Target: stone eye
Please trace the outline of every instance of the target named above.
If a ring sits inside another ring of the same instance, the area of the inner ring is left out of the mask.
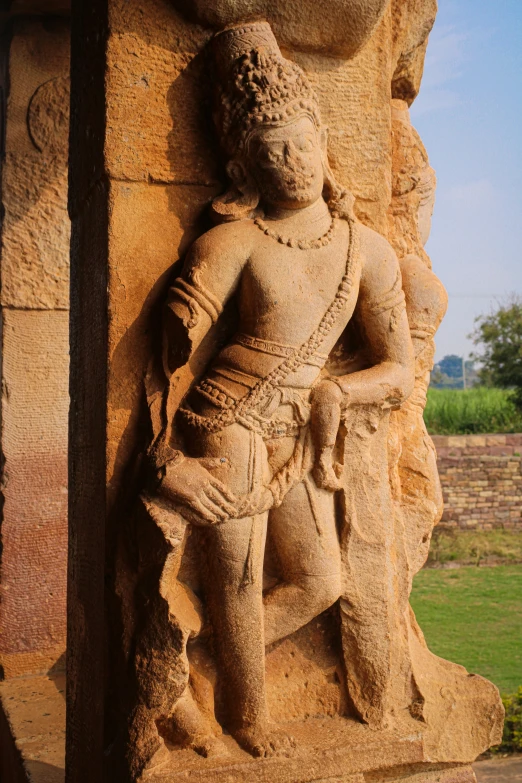
[[[302,135],[296,138],[295,144],[296,148],[301,151],[309,153],[313,151],[314,147],[314,142],[313,137],[309,136]]]

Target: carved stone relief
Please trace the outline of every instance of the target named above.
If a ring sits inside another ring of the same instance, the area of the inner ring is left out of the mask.
[[[68,144],[70,93],[70,77],[62,76],[53,78],[39,86],[33,95],[28,106],[27,121],[29,134],[34,145],[40,152],[54,153],[65,159],[67,158]]]
[[[148,778],[169,769],[196,769],[199,757],[214,760],[217,768],[244,757],[288,759],[288,766],[312,748],[351,747],[364,730],[367,743],[397,746],[397,737],[421,733],[424,750],[413,761],[470,761],[499,735],[502,711],[494,686],[429,653],[408,602],[412,578],[422,565],[441,506],[433,449],[421,418],[433,355],[433,336],[445,310],[445,294],[423,249],[435,181],[425,153],[409,123],[405,103],[394,106],[393,196],[389,217],[389,241],[356,219],[352,195],[337,182],[328,163],[327,137],[317,96],[302,68],[282,55],[269,23],[261,21],[228,28],[209,43],[215,82],[215,122],[230,186],[212,202],[213,226],[190,247],[180,274],[171,281],[163,314],[164,339],[145,379],[152,434],[147,460],[148,479],[133,518],[132,585],[120,583],[126,645],[133,672],[128,690],[126,752],[132,776]]]

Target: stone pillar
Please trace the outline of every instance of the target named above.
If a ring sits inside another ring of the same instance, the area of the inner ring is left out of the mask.
[[[171,277],[189,246],[210,224],[207,206],[224,189],[225,172],[212,127],[208,45],[215,27],[239,20],[226,15],[236,4],[196,3],[188,22],[182,13],[185,5],[162,0],[95,0],[77,5],[73,15],[71,129],[70,214],[72,220],[70,478],[69,522],[67,780],[71,783],[137,779],[124,762],[122,747],[131,697],[131,675],[136,646],[135,581],[141,555],[134,546],[136,500],[144,485],[145,451],[151,440],[151,424],[163,416],[161,393],[154,387],[154,367],[161,350],[161,306]],[[303,757],[263,760],[238,755],[214,770],[211,759],[188,757],[164,779],[174,782],[190,774],[215,780],[353,781],[416,780],[473,781],[468,762],[498,731],[499,709],[488,683],[474,700],[461,692],[461,668],[451,669],[453,691],[447,688],[448,710],[456,697],[462,711],[483,713],[483,702],[494,702],[491,721],[474,734],[477,743],[463,751],[431,697],[438,698],[447,676],[443,666],[431,678],[433,661],[415,627],[408,625],[406,572],[392,586],[401,593],[401,630],[394,642],[414,648],[416,670],[398,698],[409,729],[400,735],[359,734],[366,729],[354,720],[339,678],[338,643],[333,615],[313,626],[318,648],[328,650],[320,661],[305,628],[298,640],[275,648],[267,665],[267,690],[273,716],[299,720]],[[356,46],[341,47],[337,31],[360,17],[361,3],[347,1],[323,3],[324,29],[316,20],[316,3],[299,4],[299,19],[308,19],[315,35],[303,38],[289,20],[286,3],[274,1],[266,11],[285,56],[302,66],[317,93],[325,123],[329,128],[330,162],[336,178],[353,192],[358,220],[386,236],[388,229],[393,177],[392,97],[411,103],[418,90],[427,35],[434,18],[435,4],[407,0],[368,3],[371,15]],[[348,739],[341,732],[317,755],[306,719],[311,715],[326,719],[341,714],[352,715]],[[143,655],[142,666],[161,667],[182,636],[177,626],[165,646],[156,639],[158,657]],[[421,726],[425,701],[434,714],[434,734],[426,741]],[[140,708],[152,710],[163,698],[162,683],[151,675],[150,705]],[[204,691],[212,677],[202,666],[194,675]],[[246,19],[260,15],[256,4],[245,3]],[[187,371],[191,380],[204,369],[195,360]],[[387,441],[381,438],[379,455],[386,455]],[[386,510],[395,509],[388,491]],[[405,674],[397,663],[397,679]],[[364,465],[372,465],[369,451]]]
[[[55,670],[64,665],[67,537],[67,433],[68,395],[69,221],[67,213],[67,172],[69,80],[69,25],[65,19],[15,18],[8,53],[5,152],[2,168],[2,204],[4,212],[1,241],[2,395],[1,439],[2,453],[2,551],[0,577],[0,666],[6,678]]]

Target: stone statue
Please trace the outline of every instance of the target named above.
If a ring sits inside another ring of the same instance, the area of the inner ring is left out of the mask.
[[[168,544],[157,602],[148,599],[147,617],[135,657],[139,698],[131,718],[130,746],[141,748],[138,770],[158,749],[157,727],[169,722],[176,741],[207,756],[227,752],[224,744],[214,736],[214,715],[203,715],[192,694],[187,646],[193,637],[212,631],[218,686],[222,694],[220,721],[244,750],[257,757],[291,754],[296,743],[290,732],[272,725],[266,704],[265,650],[295,632],[338,602],[346,687],[354,717],[376,729],[384,729],[400,714],[424,722],[431,660],[408,606],[411,578],[422,562],[411,566],[399,496],[394,491],[393,428],[388,427],[390,417],[409,397],[415,385],[415,361],[398,258],[387,240],[355,219],[352,196],[338,185],[328,163],[326,128],[322,125],[317,97],[301,67],[283,57],[268,22],[256,22],[222,31],[211,41],[217,93],[215,117],[231,187],[212,204],[217,224],[195,241],[169,291],[164,314],[163,370],[169,380],[165,403],[168,424],[156,431],[150,454],[154,477],[141,502]],[[209,621],[207,628],[200,599],[179,580],[183,549],[190,531],[195,535],[196,567],[201,573]],[[271,556],[277,563],[277,579],[267,580],[267,538]],[[216,336],[216,329],[231,307],[233,328]]]
[[[409,396],[413,383],[413,356],[398,262],[387,240],[353,220],[349,198],[334,182],[327,160],[326,139],[316,98],[301,68],[283,58],[266,22],[224,31],[214,39],[221,84],[217,123],[227,155],[232,190],[214,206],[219,213],[243,218],[223,223],[204,234],[190,250],[181,276],[171,288],[165,317],[167,373],[175,372],[182,343],[188,360],[232,296],[236,298],[239,314],[239,330],[216,357],[180,408],[189,446],[185,455],[179,452],[164,466],[158,492],[195,525],[206,525],[212,587],[208,591],[221,675],[227,684],[229,728],[241,745],[258,756],[273,753],[285,742],[269,729],[264,690],[264,647],[297,630],[340,598],[341,563],[332,492],[339,489],[341,467],[333,464],[342,411],[357,404],[394,408]],[[327,359],[357,308],[375,361],[374,366],[346,375],[331,375],[324,370]],[[285,579],[263,597],[263,554],[268,524]]]

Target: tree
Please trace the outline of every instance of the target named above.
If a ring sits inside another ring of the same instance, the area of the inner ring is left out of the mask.
[[[438,367],[442,373],[446,375],[450,378],[462,378],[463,361],[461,356],[456,355],[446,355],[438,363]]]
[[[430,387],[441,389],[447,388],[452,389],[469,388],[477,384],[478,377],[473,360],[465,360],[465,378],[463,374],[463,357],[455,355],[446,355],[437,363],[434,366],[431,376]]]
[[[483,383],[513,390],[513,398],[518,407],[522,409],[522,298],[514,295],[508,302],[499,306],[497,310],[489,315],[479,316],[475,321],[475,329],[471,336],[475,344],[481,347],[481,352],[474,354],[474,358],[481,362],[480,376]]]

